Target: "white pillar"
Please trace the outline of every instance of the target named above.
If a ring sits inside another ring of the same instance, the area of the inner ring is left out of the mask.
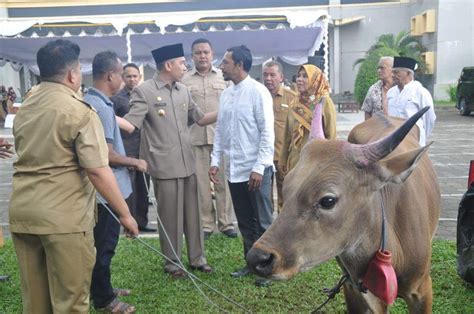
[[[132,49],[130,37],[132,32],[129,28],[126,34],[126,38],[127,52],[127,63],[131,63],[132,61]]]
[[[332,51],[333,63],[334,65],[332,71],[333,82],[332,83],[333,93],[336,94],[340,93],[341,71],[341,51],[340,42],[339,27],[335,26],[334,25],[333,32],[333,44]]]
[[[324,53],[324,74],[327,80],[329,80],[329,18],[326,17],[324,21],[323,37]]]
[[[24,85],[25,91],[24,90],[25,94],[32,86],[31,79],[31,73],[29,69],[25,66],[24,65],[23,70]]]

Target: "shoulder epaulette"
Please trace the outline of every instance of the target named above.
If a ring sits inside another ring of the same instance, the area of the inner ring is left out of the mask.
[[[84,104],[88,107],[95,112],[97,112],[97,110],[91,105],[82,99],[80,99],[74,96],[72,96],[74,99]]]

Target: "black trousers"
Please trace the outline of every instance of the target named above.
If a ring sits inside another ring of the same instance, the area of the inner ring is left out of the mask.
[[[238,226],[243,238],[244,256],[245,256],[252,246],[261,236],[271,224],[273,219],[272,211],[273,212],[270,196],[272,169],[272,166],[265,169],[262,182],[260,188],[253,191],[248,191],[248,181],[236,183],[229,183],[229,187],[236,216],[238,222]]]
[[[91,285],[91,299],[95,308],[102,308],[109,304],[115,297],[111,281],[111,270],[110,272],[111,261],[115,253],[115,249],[118,242],[120,230],[120,225],[102,204],[98,204],[98,222],[94,229],[94,235],[96,251],[96,262],[93,269]]]
[[[136,219],[137,223],[140,228],[147,227],[148,223],[148,218],[149,200],[147,191],[146,186],[150,187],[150,176],[147,174],[145,174],[146,185],[145,183],[142,172],[133,169],[129,171],[132,187],[132,193],[127,200],[127,204],[133,217]]]

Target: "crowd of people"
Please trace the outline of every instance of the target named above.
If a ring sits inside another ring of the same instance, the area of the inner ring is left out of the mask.
[[[377,71],[379,80],[370,87],[361,108],[365,113],[365,119],[369,119],[373,115],[377,113],[381,113],[385,115],[406,119],[413,115],[424,107],[431,107],[417,123],[419,134],[419,142],[421,146],[424,146],[433,129],[436,118],[431,93],[419,82],[414,80],[415,72],[418,67],[417,63],[414,59],[407,57],[382,57],[379,61]]]
[[[151,51],[157,70],[153,77],[141,83],[140,67],[132,63],[123,65],[115,51],[102,51],[95,56],[92,64],[93,86],[86,90],[82,84],[79,46],[67,40],[50,41],[37,52],[41,82],[23,103],[14,123],[15,149],[17,155],[9,213],[11,233],[20,268],[23,307],[25,312],[88,312],[90,295],[94,308],[114,313],[134,313],[136,308],[118,298],[131,293],[128,289],[112,288],[110,269],[122,224],[127,235],[135,237],[141,232],[159,232],[160,245],[165,258],[164,271],[174,278],[186,278],[181,262],[184,235],[190,269],[210,274],[215,271],[206,261],[204,241],[218,231],[230,238],[238,237],[233,221],[234,212],[243,242],[243,257],[272,223],[274,211],[281,211],[284,199],[282,188],[285,176],[295,165],[305,144],[312,139],[336,139],[336,111],[330,96],[330,85],[321,70],[312,64],[300,65],[295,78],[295,92],[285,87],[282,66],[277,60],[268,62],[262,66],[263,85],[250,77],[252,54],[246,46],[229,47],[218,68],[213,65],[213,44],[203,37],[194,41],[191,50],[193,68],[187,72],[182,44],[164,46]],[[379,66],[379,82],[372,86],[362,107],[369,119],[375,112],[406,118],[425,106],[433,106],[430,94],[413,78],[416,62],[408,57],[381,58]],[[158,229],[148,227],[149,187],[151,181],[157,202]],[[420,123],[420,144],[424,145],[436,118],[431,109]],[[9,158],[12,153],[10,143],[0,140],[0,158]],[[251,274],[245,264],[230,275],[237,278]],[[270,279],[256,278],[256,286],[269,286]],[[278,204],[273,204],[273,179],[277,188]],[[118,215],[120,223],[111,215],[110,208]]]
[[[17,97],[16,93],[13,87],[7,87],[1,84],[0,89],[0,101],[1,105],[0,114],[0,120],[5,120],[6,115],[12,113],[13,113],[13,104],[14,104]]]

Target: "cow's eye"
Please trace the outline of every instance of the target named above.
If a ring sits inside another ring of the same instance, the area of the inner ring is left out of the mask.
[[[335,205],[337,202],[337,198],[332,196],[325,196],[319,200],[319,206],[323,209],[332,209]]]

